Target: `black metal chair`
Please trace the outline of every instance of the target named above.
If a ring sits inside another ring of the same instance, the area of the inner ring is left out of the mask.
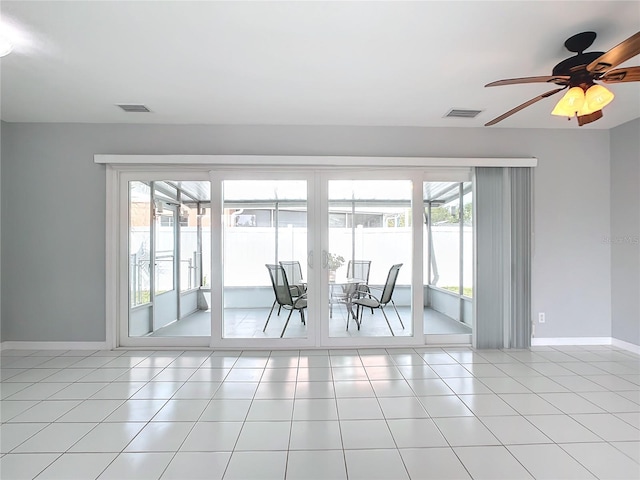
[[[386,281],[379,298],[369,292],[365,293],[363,297],[353,300],[353,304],[357,306],[357,316],[359,329],[362,321],[361,317],[361,313],[364,307],[373,309],[379,307],[393,336],[395,335],[384,310],[387,305],[391,303],[404,330],[404,325],[395,305],[392,298],[399,271],[403,264],[395,264],[390,269]],[[368,288],[379,290],[373,286]]]
[[[348,262],[347,273],[348,278],[363,280],[358,284],[357,291],[357,298],[361,298],[362,294],[366,294],[370,292],[368,285],[370,272],[371,261],[367,260],[351,260]],[[371,313],[373,314],[373,309],[371,309]]]
[[[346,328],[348,331],[349,323],[349,315],[351,312],[351,306],[354,300],[369,292],[368,284],[371,264],[371,260],[349,260],[347,267],[347,279],[351,281],[359,280],[359,283],[347,283],[342,285],[341,291],[336,291],[335,287],[330,290],[331,294],[330,305],[330,317],[333,317],[333,303],[345,304],[347,311],[347,317]]]
[[[279,261],[279,263],[284,269],[289,282],[289,286],[292,296],[294,299],[306,293],[307,287],[307,283],[303,279],[301,266],[299,261]],[[278,307],[277,315],[279,316],[281,312],[281,306]],[[272,308],[273,308],[277,302],[275,299]]]
[[[299,261],[279,261],[279,263],[284,269],[287,276],[293,297],[296,297],[302,295],[306,292],[306,282],[304,282],[301,265]]]
[[[306,293],[295,298],[292,295],[290,286],[288,282],[285,270],[281,265],[266,264],[270,276],[276,299],[272,306],[265,324],[263,330],[265,332],[276,303],[282,308],[290,311],[284,326],[280,338],[283,337],[291,316],[294,310],[299,310],[302,322],[306,325],[304,310],[307,306],[307,302]]]
[[[363,284],[367,284],[369,280],[371,261],[367,260],[349,260],[347,268],[347,278],[354,279],[362,280]]]

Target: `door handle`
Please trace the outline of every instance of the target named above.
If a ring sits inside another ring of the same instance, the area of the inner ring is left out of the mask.
[[[326,250],[322,250],[322,268],[327,268],[328,266],[328,253]]]
[[[312,250],[308,252],[307,261],[308,266],[309,268],[313,268],[313,252]]]

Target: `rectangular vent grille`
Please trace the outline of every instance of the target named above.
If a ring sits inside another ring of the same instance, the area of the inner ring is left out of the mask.
[[[133,104],[118,104],[117,106],[119,107],[124,111],[128,113],[147,113],[151,111],[144,105]]]
[[[444,117],[463,118],[474,118],[483,111],[481,110],[458,109],[451,109]]]

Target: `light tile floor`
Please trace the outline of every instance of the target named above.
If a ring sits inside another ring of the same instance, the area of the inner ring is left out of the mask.
[[[574,347],[540,347],[527,350],[473,350],[469,348],[429,348],[279,351],[2,351],[1,364],[0,478],[4,479],[242,479],[400,479],[537,478],[541,479],[640,478],[640,356],[609,346]]]

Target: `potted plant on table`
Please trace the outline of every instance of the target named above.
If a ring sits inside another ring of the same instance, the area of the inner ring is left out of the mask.
[[[345,263],[345,258],[340,255],[329,253],[327,255],[327,266],[329,270],[329,282],[335,281],[336,271],[339,268]]]

